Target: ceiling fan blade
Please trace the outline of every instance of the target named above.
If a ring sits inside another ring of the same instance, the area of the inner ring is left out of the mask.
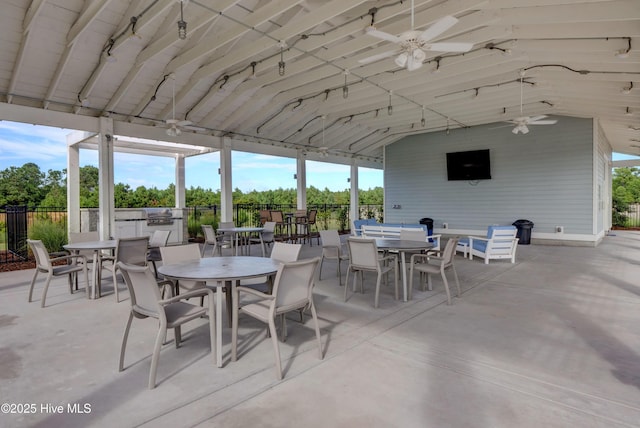
[[[438,43],[428,44],[424,46],[425,49],[433,51],[448,52],[466,52],[470,51],[473,47],[473,43],[464,43],[446,42]]]
[[[168,119],[164,122],[168,125],[173,126],[175,126],[180,122],[176,119]]]
[[[452,16],[445,16],[436,22],[424,31],[419,37],[420,40],[427,41],[433,39],[447,30],[453,26],[458,22],[458,19]]]
[[[539,121],[534,121],[528,122],[528,125],[552,125],[557,123],[557,120],[537,120]]]
[[[541,115],[537,116],[529,117],[528,121],[529,120],[531,122],[537,121],[543,119],[544,119],[548,116],[546,115]]]
[[[374,26],[370,26],[365,29],[366,34],[377,38],[389,41],[395,43],[402,43],[403,41],[402,39],[394,35],[381,31],[377,30]]]
[[[384,52],[380,54],[375,55],[359,60],[358,62],[362,64],[367,64],[375,62],[382,59],[388,58],[401,52],[398,50],[393,50],[395,51],[390,51]]]
[[[177,122],[177,126],[187,126],[192,124],[193,122],[188,120],[185,120]]]

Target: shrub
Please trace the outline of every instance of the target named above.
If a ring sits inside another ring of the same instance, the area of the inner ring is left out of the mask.
[[[41,240],[46,248],[50,253],[64,250],[63,245],[67,244],[67,232],[66,228],[62,222],[54,222],[48,219],[41,219],[34,222],[32,226],[29,229],[29,238],[35,240]]]

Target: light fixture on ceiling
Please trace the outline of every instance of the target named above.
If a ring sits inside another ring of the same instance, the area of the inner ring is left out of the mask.
[[[387,110],[389,116],[391,116],[393,113],[393,107],[391,103],[392,92],[390,89],[389,94],[389,104]]]
[[[321,117],[322,123],[322,146],[319,147],[319,153],[320,157],[328,157],[328,148],[325,144],[325,125],[326,115],[322,115]]]
[[[250,66],[251,64],[252,71],[250,75],[247,79],[249,80],[253,80],[257,78],[256,73],[256,68],[257,62],[253,61],[255,62],[251,62]]]
[[[281,40],[279,43],[280,51],[280,60],[278,64],[278,71],[280,76],[284,76],[285,74],[285,68],[286,64],[285,64],[283,56],[284,50],[287,46],[285,42]]]
[[[631,50],[631,38],[629,37],[627,38],[626,38],[628,42],[628,48],[624,49],[617,50],[615,54],[617,58],[625,59],[629,57],[629,54]]]
[[[349,70],[347,69],[345,69],[343,73],[344,75],[344,85],[342,90],[343,98],[346,99],[348,98],[349,92],[348,86],[347,83],[347,77],[349,74]]]
[[[634,87],[633,82],[630,82],[628,87],[623,87],[622,92],[623,94],[627,95],[631,93],[631,91]]]
[[[449,117],[447,117],[446,134],[447,135],[449,135],[450,131],[450,121]]]
[[[180,19],[178,22],[178,35],[179,39],[184,40],[186,39],[187,35],[187,24],[184,20],[183,13],[183,1],[181,0],[180,3]]]
[[[175,137],[181,135],[181,130],[177,126],[178,121],[175,118],[175,78],[176,80],[175,74],[172,73],[169,77],[173,80],[172,89],[172,120],[167,120],[167,124],[170,124],[169,128],[167,128],[166,133],[168,136]]]
[[[426,126],[425,111],[425,106],[422,106],[422,113],[421,122],[420,122],[422,127],[424,127]]]
[[[432,69],[432,73],[439,73],[440,71],[440,63],[442,59],[443,58],[439,56],[435,58],[434,59],[434,60],[436,64],[433,70]]]

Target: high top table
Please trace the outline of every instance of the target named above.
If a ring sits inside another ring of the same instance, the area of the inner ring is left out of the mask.
[[[406,303],[408,294],[407,283],[407,279],[406,258],[405,253],[415,251],[426,250],[434,247],[433,243],[425,241],[403,240],[391,238],[375,238],[377,249],[390,250],[394,250],[399,252],[401,257],[402,269],[403,299]]]
[[[206,284],[216,288],[216,359],[218,367],[222,367],[222,314],[223,288],[227,286],[227,293],[231,293],[232,299],[232,325],[237,325],[237,294],[234,289],[238,280],[271,275],[276,273],[280,263],[270,258],[245,256],[227,256],[225,257],[207,257],[194,261],[165,265],[158,267],[158,272],[167,278],[176,280],[185,279],[199,281],[210,281],[214,284]],[[233,362],[236,356],[231,356]]]
[[[99,298],[101,293],[100,286],[101,277],[100,273],[100,260],[99,253],[103,250],[108,250],[112,251],[116,249],[117,245],[117,240],[100,240],[96,241],[91,241],[72,243],[64,245],[63,248],[71,252],[76,253],[82,250],[88,250],[93,251],[93,292],[92,294],[94,299]],[[115,283],[113,287],[117,286]]]
[[[232,228],[220,228],[216,231],[219,232],[228,233],[232,234],[235,241],[235,255],[238,255],[239,240],[239,236],[245,234],[247,235],[251,233],[258,233],[260,238],[261,248],[263,258],[265,255],[265,251],[264,244],[262,240],[262,233],[265,229],[262,227],[234,227]]]

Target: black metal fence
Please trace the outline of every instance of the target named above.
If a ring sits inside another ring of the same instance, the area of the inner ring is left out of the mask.
[[[53,228],[66,231],[66,223],[67,217],[66,208],[53,207],[4,206],[6,207],[0,207],[0,263],[5,263],[28,260],[28,252],[27,239],[30,231],[36,223],[41,224],[51,224]]]
[[[41,233],[50,233],[58,235],[61,229],[66,235],[67,225],[67,215],[66,208],[49,207],[7,206],[0,208],[0,263],[7,263],[26,260],[28,257],[27,238],[36,226],[47,225],[51,227],[40,227]],[[316,225],[318,230],[335,229],[342,231],[350,230],[351,220],[349,214],[349,205],[343,204],[319,204],[308,206],[308,210],[317,209]],[[233,222],[239,226],[256,226],[260,224],[260,210],[280,210],[284,213],[294,213],[297,208],[295,204],[235,204],[233,210]],[[188,232],[190,238],[194,238],[202,235],[201,224],[211,224],[217,227],[220,220],[220,207],[216,205],[187,208]],[[374,218],[381,222],[383,221],[383,206],[377,205],[360,205],[359,218]],[[59,241],[59,236],[54,236],[52,240]],[[37,239],[43,238],[38,235]]]

